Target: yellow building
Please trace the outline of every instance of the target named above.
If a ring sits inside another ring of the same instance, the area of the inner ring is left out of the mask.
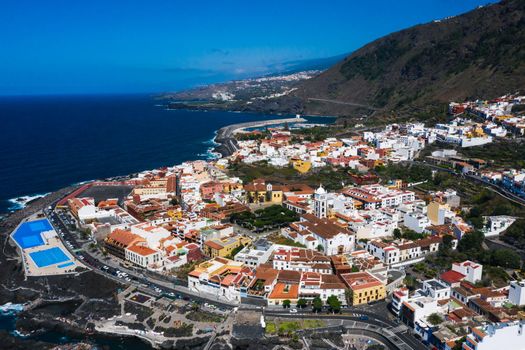
[[[283,193],[282,186],[278,185],[274,185],[270,183],[266,183],[264,179],[257,179],[252,182],[244,186],[245,193],[247,202],[249,203],[266,204],[264,203],[273,204],[282,204],[283,198]]]
[[[178,210],[168,210],[167,212],[168,216],[174,220],[178,220],[182,218],[182,211],[179,207]]]
[[[369,273],[367,272],[357,272],[353,273],[340,274],[343,281],[351,291],[351,300],[352,305],[359,305],[378,300],[386,299],[386,289],[384,284],[378,279]]]
[[[450,210],[450,208],[448,204],[444,204],[436,201],[431,201],[433,202],[430,202],[427,208],[427,216],[433,225],[443,225],[445,220],[445,216],[446,212]]]
[[[241,190],[243,189],[243,185],[242,183],[234,182],[226,182],[224,183],[223,184],[223,191],[226,193],[230,193],[233,191]]]
[[[235,249],[242,245],[245,246],[251,243],[251,239],[247,237],[235,235],[236,236],[228,236],[221,238],[211,239],[204,242],[203,247],[203,253],[208,256],[212,258],[219,257],[229,257]]]
[[[310,161],[306,161],[299,159],[293,159],[292,158],[291,163],[294,169],[301,173],[306,173],[311,169],[312,165]]]
[[[394,180],[393,179],[392,183],[388,185],[388,188],[393,189],[401,189],[403,185],[403,184],[402,180],[398,179]]]

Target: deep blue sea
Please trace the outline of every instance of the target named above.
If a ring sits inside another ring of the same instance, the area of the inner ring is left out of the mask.
[[[0,97],[0,214],[20,208],[23,201],[58,189],[65,186],[85,181],[126,174],[167,165],[173,165],[187,160],[207,158],[216,130],[226,125],[241,122],[279,118],[273,115],[210,111],[167,110],[151,95],[111,95],[93,96],[64,96]],[[333,118],[311,117],[308,122],[319,123],[333,122]]]
[[[0,329],[3,330],[8,331],[11,335],[25,339],[44,342],[57,345],[79,343],[79,342],[88,343],[92,345],[94,349],[129,350],[147,350],[152,349],[151,345],[135,337],[124,337],[105,335],[101,334],[87,335],[80,337],[75,336],[71,337],[55,331],[50,331],[34,336],[25,337],[20,335],[16,332],[16,315],[10,314],[0,314]]]

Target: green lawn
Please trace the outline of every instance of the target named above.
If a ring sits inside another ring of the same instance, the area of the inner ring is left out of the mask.
[[[302,329],[321,328],[326,326],[325,322],[321,320],[307,319],[308,320],[294,321],[283,321],[267,322],[265,331],[269,334],[284,333],[293,332]]]

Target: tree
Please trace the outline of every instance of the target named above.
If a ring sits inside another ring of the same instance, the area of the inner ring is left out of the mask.
[[[329,307],[330,307],[331,311],[335,313],[339,313],[341,309],[341,303],[338,298],[334,295],[332,295],[328,297],[326,302]]]
[[[394,229],[393,233],[393,237],[396,239],[400,239],[402,236],[401,230],[399,228],[395,228],[397,229]]]
[[[411,290],[415,289],[417,282],[415,278],[415,277],[408,275],[404,278],[404,282],[405,286]]]
[[[491,258],[491,265],[499,266],[505,268],[511,268],[515,269],[520,268],[521,264],[521,259],[519,255],[515,251],[507,249],[502,249],[498,250],[492,251]]]
[[[198,311],[200,307],[199,303],[195,302],[192,302],[190,308],[191,306],[191,310],[194,311]]]
[[[296,306],[301,309],[307,306],[307,301],[305,299],[301,298],[302,299],[298,299]]]
[[[353,305],[353,291],[351,289],[347,289],[346,291],[345,289],[345,297],[348,305]]]
[[[291,304],[291,301],[289,299],[285,299],[287,300],[284,300],[282,306],[283,304],[283,308],[290,308]]]
[[[323,304],[321,299],[319,298],[321,297],[315,297],[313,300],[312,305],[314,313],[315,312],[320,312],[322,309]]]
[[[463,348],[462,344],[466,342],[466,337],[464,337],[460,339],[455,341],[454,348],[453,346],[452,350],[462,350]]]
[[[447,251],[451,249],[452,249],[452,243],[454,239],[454,237],[450,235],[446,234],[448,235],[444,235],[442,239],[442,243],[440,246],[440,247],[443,251]]]
[[[482,245],[484,238],[484,234],[479,231],[475,231],[470,233],[465,234],[459,242],[457,247],[459,252],[466,253],[476,253],[482,250]]]
[[[432,314],[428,316],[427,320],[433,325],[435,326],[443,322],[443,318],[438,314],[436,313],[432,313]]]
[[[317,251],[322,252],[324,251],[324,249],[323,245],[320,244],[316,247]]]

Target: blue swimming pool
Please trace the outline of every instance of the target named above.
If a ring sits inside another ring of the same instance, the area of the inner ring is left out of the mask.
[[[35,221],[26,222],[20,225],[16,231],[13,235],[14,239],[22,249],[25,249],[43,245],[44,241],[41,235],[42,232],[48,231],[53,229],[53,228],[47,219],[43,219]]]
[[[74,262],[66,262],[68,263],[64,263],[57,266],[59,268],[63,268],[71,266],[75,264]]]
[[[31,258],[39,268],[41,267],[45,267],[67,261],[71,259],[58,247],[48,249],[35,252],[29,254]]]

